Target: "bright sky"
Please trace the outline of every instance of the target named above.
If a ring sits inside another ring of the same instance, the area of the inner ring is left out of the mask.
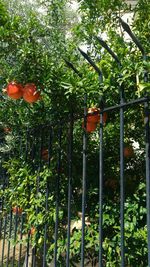
[[[79,6],[77,2],[75,1],[73,1],[71,5],[73,9],[77,10]]]

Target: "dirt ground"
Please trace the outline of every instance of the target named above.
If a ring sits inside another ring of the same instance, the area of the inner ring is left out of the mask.
[[[6,240],[5,239],[4,248],[3,261],[6,262],[8,257],[8,241]],[[17,262],[19,258],[19,254],[20,246],[21,245],[17,244],[15,250],[15,259]],[[0,263],[2,259],[3,241],[4,240],[0,240]],[[13,257],[13,247],[14,246],[10,245],[9,255],[9,259],[10,261]],[[22,254],[21,252],[22,257],[25,257],[26,248],[24,247],[22,247]]]
[[[3,259],[4,265],[7,261],[8,253],[8,242],[9,241],[5,240],[4,252]],[[22,247],[22,253],[21,253],[23,262],[21,266],[23,267],[26,266],[25,261],[26,248],[24,247]],[[17,262],[19,259],[19,255],[20,245],[18,244],[16,245],[15,254],[15,261]],[[9,252],[9,260],[10,264],[12,262],[13,254],[13,247],[11,244]],[[3,241],[3,240],[0,240],[0,264],[2,260],[2,258]],[[31,257],[29,255],[28,262],[28,267],[32,267],[32,261]],[[54,261],[53,261],[47,266],[51,267],[54,267]],[[86,265],[84,266],[88,267],[91,267],[91,263]],[[79,267],[80,265],[81,264],[76,264],[73,266]],[[29,253],[31,255],[32,254],[32,250],[30,250]],[[95,267],[98,266],[97,264]],[[38,266],[40,266],[39,264]],[[86,260],[85,261],[86,263]]]

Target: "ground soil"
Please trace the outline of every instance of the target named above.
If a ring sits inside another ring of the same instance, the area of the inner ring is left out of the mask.
[[[6,262],[7,262],[8,254],[8,241],[6,240],[5,239],[4,248],[3,261]],[[17,244],[15,250],[15,261],[18,261],[19,257],[19,254],[20,246],[21,245]],[[11,261],[13,257],[13,247],[14,246],[10,245],[9,256],[9,261]],[[0,240],[0,263],[2,259],[3,241],[4,240]],[[22,247],[22,258],[26,257],[25,256],[26,248],[24,247]]]

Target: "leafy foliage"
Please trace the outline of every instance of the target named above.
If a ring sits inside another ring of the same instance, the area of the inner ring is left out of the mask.
[[[149,75],[149,17],[150,5],[148,0],[139,0],[133,12],[133,18],[130,25],[144,47],[146,57],[143,61],[141,53],[129,38],[127,39],[117,17],[132,10],[124,1],[78,0],[79,8],[76,20],[68,21],[69,9],[65,10],[69,1],[65,0],[41,1],[34,1],[31,6],[28,1],[17,1],[20,8],[16,8],[15,1],[0,0],[0,110],[1,154],[7,156],[14,151],[18,154],[18,132],[21,127],[29,126],[34,127],[41,124],[45,125],[51,122],[55,127],[63,120],[68,122],[68,115],[72,112],[74,120],[73,163],[72,221],[80,221],[82,187],[82,128],[83,106],[85,91],[88,98],[87,103],[88,107],[100,106],[101,99],[105,107],[118,104],[120,100],[120,86],[124,87],[126,101],[150,94],[150,84],[144,78]],[[57,173],[58,139],[54,138],[53,142],[54,148],[53,152],[52,165],[35,171],[30,161],[26,162],[24,158],[11,160],[5,164],[9,177],[9,184],[1,193],[6,202],[5,211],[14,206],[21,206],[27,220],[24,232],[27,233],[33,225],[37,230],[32,242],[39,250],[39,254],[44,241],[44,226],[48,223],[49,247],[47,256],[48,262],[53,258],[54,244],[55,204],[55,192],[54,183]],[[125,145],[134,147],[134,156],[125,159],[125,190],[126,194],[125,211],[126,266],[147,266],[147,247],[145,177],[145,145],[144,134],[145,130],[143,105],[126,108],[124,114],[125,127],[124,140]],[[120,194],[120,182],[119,135],[120,125],[118,112],[108,112],[108,119],[104,128],[104,240],[103,244],[104,254],[104,266],[119,266],[120,258],[120,225],[119,212]],[[86,214],[89,219],[85,231],[85,252],[86,256],[92,267],[98,263],[98,220],[99,216],[98,207],[99,198],[98,194],[99,166],[99,124],[97,130],[88,136],[87,165],[87,197]],[[66,122],[64,129],[62,148],[62,163],[59,221],[58,259],[60,266],[64,266],[66,253],[67,207],[68,169],[67,154],[66,150],[68,134],[68,125]],[[42,98],[39,102],[32,104],[25,103],[22,99],[16,101],[9,99],[3,90],[11,80],[16,80],[24,85],[30,82],[35,84],[41,92]],[[71,233],[71,261],[80,262],[81,238],[81,228],[74,228]],[[79,53],[78,46],[87,49],[87,53],[97,65],[103,74],[103,82],[100,83],[98,75]],[[117,64],[98,42],[96,36],[102,36],[121,61],[121,69]],[[48,213],[45,208],[46,189],[47,181],[50,181],[50,192],[48,202],[50,208]],[[70,61],[79,72],[80,76],[75,73],[66,65],[65,60]],[[5,127],[10,127],[12,132],[5,132]],[[23,142],[25,146],[26,136],[22,135]],[[39,186],[39,192],[37,192],[37,182]],[[42,12],[38,11],[42,8]]]

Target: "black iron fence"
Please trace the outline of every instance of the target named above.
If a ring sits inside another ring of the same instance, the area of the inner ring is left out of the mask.
[[[87,130],[88,117],[87,104],[87,95],[84,99],[84,107],[83,126],[80,118],[76,119],[71,112],[67,121],[61,120],[49,125],[43,125],[33,129],[28,128],[19,132],[15,130],[6,134],[10,136],[7,146],[1,153],[1,172],[0,177],[1,195],[0,210],[1,208],[0,223],[0,266],[80,266],[126,266],[134,266],[129,260],[131,251],[127,250],[125,227],[125,169],[124,114],[126,110],[143,105],[145,120],[145,132],[141,138],[145,139],[145,156],[146,208],[147,222],[142,218],[142,227],[147,229],[147,243],[147,250],[142,250],[140,263],[137,255],[136,266],[150,266],[150,166],[149,99],[148,95],[126,102],[123,85],[119,88],[120,94],[120,103],[110,107],[104,107],[102,100],[100,109],[93,112],[92,117],[96,114],[100,115],[100,126],[93,134],[89,134],[92,130]],[[104,114],[113,112],[120,113],[120,145],[119,168],[120,178],[118,184],[121,189],[116,190],[117,198],[116,202],[120,205],[120,212],[115,202],[116,214],[108,217],[108,222],[116,216],[118,224],[108,229],[106,202],[108,198],[104,198],[105,180],[105,163],[107,159],[104,153],[105,144],[104,119]],[[87,54],[80,50],[81,53],[97,72],[102,82],[102,73]],[[102,40],[98,39],[103,46],[113,57],[117,62],[120,69],[121,64],[118,58]],[[144,50],[128,27],[128,32],[140,49],[145,59]],[[95,151],[90,151],[90,135],[95,144]],[[80,75],[70,62],[66,61],[67,65]],[[144,71],[144,81],[148,81],[148,74]],[[95,176],[95,180],[89,182],[89,175]],[[2,139],[2,146],[6,145],[5,135]],[[111,231],[118,232],[114,240]],[[89,218],[92,208],[96,214]],[[98,156],[94,160],[90,158],[90,154]],[[94,163],[91,174],[88,167]],[[106,243],[107,237],[107,233],[110,240]],[[92,195],[89,194],[92,187]],[[94,208],[92,203],[97,204]]]
[[[87,218],[89,211],[86,210],[93,204],[87,206],[89,190],[88,175],[89,164],[93,164],[88,159],[89,152],[88,147],[89,140],[88,133],[82,129],[78,138],[81,139],[81,135],[83,130],[83,151],[73,151],[73,117],[68,123],[58,124],[61,127],[47,126],[42,126],[34,130],[28,129],[18,135],[15,133],[9,133],[12,137],[15,152],[12,148],[6,153],[2,153],[3,157],[1,169],[1,215],[0,219],[1,233],[1,266],[79,266],[74,264],[81,261],[83,267],[87,259],[87,239],[86,241],[87,228],[92,224],[89,218]],[[95,153],[100,155],[99,160],[99,185],[95,194],[97,199],[99,193],[99,218],[97,218],[95,242],[95,251],[92,255],[88,266],[96,266],[99,261],[100,266],[107,266],[105,260],[106,256],[103,247],[103,243],[107,229],[103,230],[103,200],[104,196],[103,190],[105,183],[103,165],[105,161],[103,141],[103,127],[102,114],[101,112],[100,135],[100,146]],[[123,129],[120,127],[120,144],[121,148],[120,175],[120,198],[121,248],[122,253],[120,258],[123,264],[126,262],[127,252],[125,252],[125,225],[124,213],[125,201],[124,160]],[[147,216],[149,216],[148,210],[149,190],[149,140],[148,125],[146,124],[146,159]],[[147,97],[131,102],[120,104],[115,107],[103,109],[103,112],[118,109],[130,108],[134,104],[146,104],[148,101]],[[98,181],[98,158],[94,160],[95,176]],[[75,245],[81,247],[81,252],[77,251],[77,259],[75,259],[75,251],[72,250]],[[147,108],[145,111],[145,121],[149,123],[149,114]],[[78,236],[73,237],[73,231],[78,231]],[[122,127],[123,127],[122,112],[120,118]],[[96,132],[90,135],[96,139]],[[94,199],[92,203],[97,203]],[[147,220],[147,230],[149,228]],[[59,239],[64,238],[64,242]],[[87,117],[85,113],[85,121]],[[80,204],[82,201],[82,209]]]

